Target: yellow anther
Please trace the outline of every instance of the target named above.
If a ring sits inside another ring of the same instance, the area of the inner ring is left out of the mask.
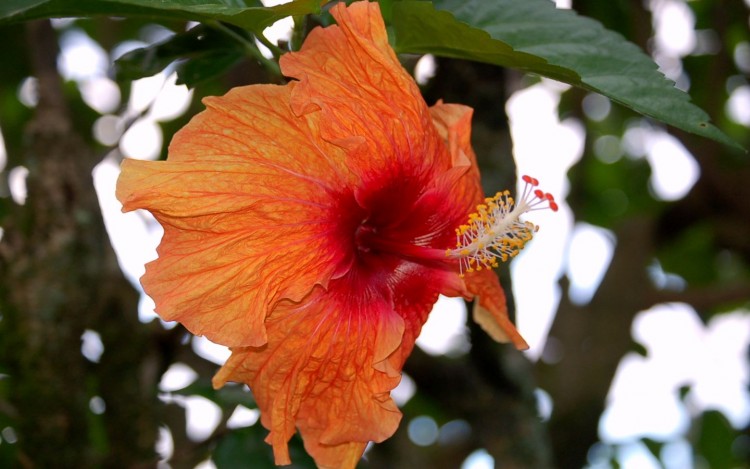
[[[460,274],[497,267],[500,261],[504,262],[511,258],[515,257],[538,229],[533,223],[520,220],[520,216],[529,211],[546,208],[557,211],[557,205],[551,195],[534,188],[539,184],[536,179],[525,176],[524,180],[527,184],[517,203],[508,190],[498,192],[492,197],[485,198],[484,203],[476,206],[476,212],[469,215],[467,223],[456,228],[456,249],[446,251],[446,256],[459,259]]]

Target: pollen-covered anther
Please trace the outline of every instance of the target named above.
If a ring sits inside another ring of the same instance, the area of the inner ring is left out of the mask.
[[[447,250],[445,256],[458,259],[462,277],[466,272],[480,271],[485,268],[493,268],[498,266],[500,261],[504,262],[517,255],[527,242],[531,240],[538,227],[529,221],[521,221],[520,216],[531,211],[547,209],[557,212],[558,206],[551,194],[538,189],[539,181],[529,176],[522,176],[525,186],[518,200],[514,200],[509,191],[498,192],[494,197],[485,199],[484,204],[477,205],[477,211],[469,216],[468,223],[456,229],[456,248]]]

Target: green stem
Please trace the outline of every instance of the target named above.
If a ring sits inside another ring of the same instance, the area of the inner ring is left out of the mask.
[[[273,56],[277,59],[286,52],[276,45],[271,42],[262,34],[255,34],[255,37],[275,55]]]

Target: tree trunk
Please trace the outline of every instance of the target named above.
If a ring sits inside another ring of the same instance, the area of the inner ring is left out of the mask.
[[[107,236],[90,174],[98,159],[89,145],[77,134],[68,111],[56,62],[58,53],[55,32],[47,21],[27,25],[33,70],[38,82],[38,101],[34,117],[27,127],[24,160],[28,172],[26,203],[15,207],[4,221],[4,233],[0,246],[0,325],[2,361],[6,367],[11,412],[17,434],[17,461],[25,467],[132,467],[156,464],[154,447],[157,431],[155,410],[158,369],[148,357],[148,335],[137,319],[138,295],[122,275]],[[87,330],[99,332],[105,350],[97,364],[86,359],[81,352],[81,336]],[[90,405],[95,395],[105,408]]]

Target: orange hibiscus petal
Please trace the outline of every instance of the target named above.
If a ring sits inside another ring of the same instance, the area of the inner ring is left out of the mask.
[[[299,115],[322,110],[321,134],[328,140],[351,150],[352,162],[366,178],[368,172],[381,172],[397,166],[406,166],[415,173],[424,173],[439,164],[447,164],[438,143],[427,107],[415,82],[400,64],[389,44],[378,3],[356,2],[347,7],[342,2],[330,9],[338,25],[313,30],[299,52],[286,54],[281,59],[281,68],[284,74],[300,80],[292,95],[292,106]]]
[[[508,317],[505,295],[495,272],[491,270],[486,269],[468,274],[465,278],[466,287],[469,292],[476,296],[474,305],[473,318],[494,340],[504,343],[511,343],[520,350],[529,349],[528,345]]]
[[[194,118],[172,141],[168,162],[124,161],[117,187],[117,195],[127,211],[143,207],[151,211],[164,228],[164,236],[158,250],[159,258],[148,265],[142,283],[146,292],[155,300],[158,312],[165,320],[178,320],[193,332],[230,347],[265,344],[264,318],[276,302],[283,298],[300,300],[317,284],[325,285],[331,277],[346,269],[348,260],[338,237],[340,211],[332,194],[352,176],[345,166],[341,150],[323,141],[316,130],[315,117],[301,118],[293,115],[289,106],[290,87],[252,86],[233,90],[224,97],[206,99],[208,109]]]
[[[439,103],[429,108],[435,128],[449,150],[451,162],[451,168],[441,175],[436,184],[440,189],[449,191],[456,202],[463,210],[472,211],[477,203],[480,203],[483,198],[479,172],[475,154],[471,145],[471,121],[474,110],[464,105]],[[460,220],[458,224],[466,222],[464,220]]]
[[[382,343],[399,346],[404,328],[404,322],[378,293],[368,298],[351,297],[349,279],[333,280],[328,291],[317,289],[301,303],[281,302],[267,319],[268,343],[265,347],[234,348],[231,357],[214,378],[214,386],[219,387],[228,381],[244,382],[250,385],[261,412],[261,421],[270,431],[267,441],[273,445],[277,465],[290,463],[287,442],[298,427],[307,449],[320,467],[354,467],[368,441],[381,441],[391,436],[402,417],[388,393],[401,381],[398,373],[389,374],[373,368],[373,360]]]

